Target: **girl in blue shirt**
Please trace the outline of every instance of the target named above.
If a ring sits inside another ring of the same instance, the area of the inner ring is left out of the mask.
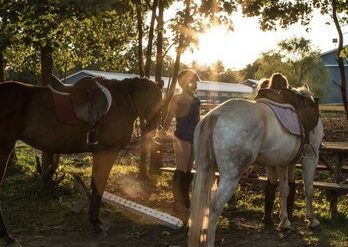
[[[200,79],[197,73],[192,70],[183,70],[178,76],[178,82],[182,90],[180,94],[175,95],[169,104],[168,113],[164,122],[163,130],[167,131],[174,116],[176,120],[176,127],[174,133],[173,139],[174,153],[175,151],[176,169],[173,178],[173,192],[174,200],[173,211],[177,213],[188,213],[190,205],[189,194],[189,188],[192,178],[191,170],[193,165],[194,158],[193,145],[193,138],[194,130],[200,119],[200,101],[194,94],[197,88],[197,83]]]

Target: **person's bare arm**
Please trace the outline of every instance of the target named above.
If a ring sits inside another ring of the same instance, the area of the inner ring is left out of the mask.
[[[172,120],[175,116],[175,115],[177,108],[177,98],[178,97],[174,96],[170,103],[168,107],[168,111],[163,124],[163,129],[164,131],[168,131],[169,128]]]

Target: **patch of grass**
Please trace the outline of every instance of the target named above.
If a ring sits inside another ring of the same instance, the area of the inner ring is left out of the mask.
[[[85,179],[90,179],[91,173],[91,160],[89,155],[73,156],[61,156],[59,174],[67,174],[51,196],[41,192],[46,190],[38,181],[34,158],[36,151],[26,146],[21,146],[17,149],[18,165],[10,167],[5,181],[1,189],[0,195],[3,201],[3,209],[10,231],[18,235],[45,235],[51,231],[55,233],[58,231],[51,229],[71,228],[72,232],[81,227],[89,229],[88,216],[85,210],[83,219],[69,215],[71,206],[80,198],[73,184],[72,175],[78,174]],[[173,174],[167,173],[152,177],[148,182],[138,179],[138,167],[132,160],[128,159],[113,165],[106,189],[111,192],[161,211],[170,213],[173,200],[171,182]],[[303,191],[300,189],[296,199],[294,215],[294,223],[301,236],[300,246],[347,246],[348,238],[348,197],[341,196],[338,206],[338,219],[330,219],[329,205],[324,192],[315,189],[314,200],[314,210],[316,215],[321,223],[321,231],[317,232],[308,230],[305,223],[305,207]],[[259,185],[244,184],[239,186],[232,200],[226,205],[218,223],[218,233],[226,242],[230,239],[238,240],[250,236],[261,236],[264,197],[263,186]],[[153,236],[160,235],[167,228],[157,228],[147,220],[116,207],[105,205],[101,211],[102,217],[108,220],[109,224],[119,229],[116,234],[126,234],[130,230],[132,239],[143,239],[147,236]],[[275,203],[274,214],[275,223],[279,224],[279,192]],[[180,234],[167,230],[172,234],[169,238],[180,236],[178,242],[187,237],[185,233]],[[280,238],[278,232],[273,239],[276,243]],[[318,176],[326,177],[325,173]],[[90,233],[82,232],[83,236]]]

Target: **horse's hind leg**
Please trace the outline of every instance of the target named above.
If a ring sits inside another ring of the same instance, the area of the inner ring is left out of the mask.
[[[279,226],[281,229],[287,229],[291,227],[291,224],[288,218],[287,207],[287,198],[289,193],[288,180],[288,166],[284,166],[286,167],[277,167],[277,172],[279,180],[279,189],[281,197],[281,206],[280,221],[281,219]]]
[[[217,221],[222,212],[224,206],[231,198],[238,184],[239,179],[238,178],[222,177],[220,180],[219,184],[218,189],[211,203],[209,212],[208,235],[207,240],[208,238],[208,241],[207,246],[210,247],[214,246],[215,236]]]
[[[15,142],[8,142],[6,143],[0,143],[0,182],[2,183],[4,176],[6,172],[8,162],[10,155],[12,152],[14,145]],[[4,239],[8,244],[15,243],[19,246],[20,246],[20,244],[16,242],[14,238],[8,233],[7,228],[4,221],[1,209],[1,206],[0,209],[0,237]]]
[[[307,156],[305,155],[303,159],[303,171],[304,187],[306,206],[306,217],[308,221],[309,219],[309,226],[311,227],[315,227],[319,225],[320,223],[315,217],[313,213],[313,207],[312,203],[313,193],[313,182],[317,164],[319,159],[318,155],[314,157],[315,156]]]
[[[100,232],[106,233],[107,229],[100,219],[99,214],[101,199],[103,195],[108,177],[114,161],[118,152],[98,152],[93,155],[92,182],[91,180],[92,193],[90,206],[89,211],[89,219],[97,233],[102,233]]]

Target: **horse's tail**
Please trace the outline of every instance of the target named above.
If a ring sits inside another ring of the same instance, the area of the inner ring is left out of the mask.
[[[198,145],[195,147],[196,169],[197,171],[194,185],[189,222],[190,229],[189,230],[189,234],[188,247],[194,247],[201,246],[202,242],[207,242],[207,233],[209,212],[209,208],[211,197],[211,192],[213,184],[215,180],[214,171],[215,173],[216,163],[213,146],[213,134],[215,125],[217,121],[217,116],[212,114],[203,119],[195,133],[199,139],[199,143],[195,142]]]

